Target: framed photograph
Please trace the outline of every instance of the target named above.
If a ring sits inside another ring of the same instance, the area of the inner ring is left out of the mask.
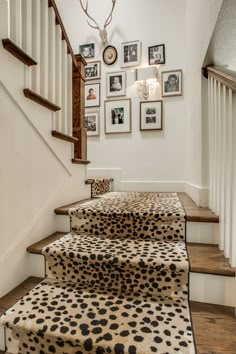
[[[140,65],[141,61],[141,42],[137,40],[138,41],[129,42],[125,42],[121,44],[121,67],[128,67]]]
[[[117,59],[118,56],[117,51],[115,47],[109,45],[109,46],[106,47],[103,52],[103,59],[105,63],[105,64],[110,65],[114,64]]]
[[[164,64],[165,62],[165,45],[163,44],[159,44],[161,45],[157,45],[149,47],[148,46],[149,61],[149,65],[153,65]]]
[[[162,72],[161,76],[161,80],[162,96],[177,96],[182,95],[182,71],[180,68],[179,70],[175,70],[167,71]]]
[[[131,132],[131,99],[120,99],[118,100],[110,100],[105,101],[105,133],[107,134],[120,133],[126,133]]]
[[[87,136],[98,136],[99,134],[99,112],[85,112],[84,122],[84,126],[87,132]]]
[[[100,79],[101,75],[101,61],[93,61],[88,63],[85,68],[85,76],[86,80],[91,80]]]
[[[95,83],[93,84],[85,84],[85,108],[92,107],[99,107],[100,105],[100,83]]]
[[[87,43],[89,44],[80,45],[79,48],[79,52],[83,57],[87,59],[94,58],[95,56],[95,44],[93,43]]]
[[[156,101],[150,101],[140,102],[140,129],[141,131],[154,130],[162,130],[162,103],[161,99]]]
[[[107,81],[106,85],[107,89],[107,97],[121,96],[125,96],[126,94],[126,72],[122,71],[118,72],[113,72],[107,73]]]

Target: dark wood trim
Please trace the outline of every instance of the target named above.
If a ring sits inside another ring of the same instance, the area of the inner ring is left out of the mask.
[[[49,109],[50,110],[55,112],[61,109],[60,107],[46,99],[40,95],[29,89],[24,89],[23,91],[26,97],[39,104]]]
[[[85,73],[85,68],[86,62],[81,55],[76,55],[77,66],[77,70],[73,72],[72,82],[73,91],[72,95],[73,95],[72,101],[73,123],[73,136],[79,139],[78,143],[74,143],[74,158],[77,159],[87,160],[87,133],[84,127],[85,103],[85,79],[84,81]]]
[[[85,165],[90,163],[90,161],[89,160],[81,159],[73,158],[71,159],[72,163],[77,164],[85,164]]]
[[[37,62],[24,51],[11,40],[12,39],[7,38],[2,40],[3,46],[6,50],[23,63],[27,65],[28,66],[37,65]]]
[[[208,66],[202,69],[203,75],[204,77],[209,78],[209,76],[219,81],[227,87],[236,92],[236,72],[231,70],[226,69],[222,67],[214,66]]]
[[[76,67],[77,69],[77,61],[76,61],[74,53],[69,40],[67,33],[63,24],[62,20],[55,2],[55,0],[48,0],[48,6],[53,8],[55,12],[56,18],[56,24],[59,25],[60,25],[62,32],[62,40],[65,40],[67,44],[67,52],[71,54],[72,60],[75,69]]]
[[[56,232],[50,235],[28,247],[27,246],[27,251],[34,254],[40,254],[42,253],[42,249],[47,246],[51,243],[59,239],[65,235],[69,233],[69,231],[67,232]]]
[[[59,132],[55,130],[52,131],[52,136],[59,139],[72,143],[76,143],[78,142],[78,138],[76,138],[72,136]]]

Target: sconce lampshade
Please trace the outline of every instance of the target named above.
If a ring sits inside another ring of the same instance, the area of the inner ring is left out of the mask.
[[[135,72],[135,81],[152,80],[157,80],[158,71],[156,66],[148,66],[150,67],[145,67],[136,69]]]

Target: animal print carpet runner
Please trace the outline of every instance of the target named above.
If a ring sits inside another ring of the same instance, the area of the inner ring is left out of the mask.
[[[43,253],[46,259],[48,277],[3,316],[2,321],[7,328],[7,336],[12,340],[7,342],[9,352],[16,345],[19,354],[33,353],[52,353],[103,354],[107,353],[122,354],[147,354],[151,353],[170,354],[194,354],[195,352],[188,300],[188,278],[189,266],[185,242],[185,214],[177,195],[173,193],[107,193],[101,198],[84,204],[70,210],[72,228],[74,231],[44,248]]]

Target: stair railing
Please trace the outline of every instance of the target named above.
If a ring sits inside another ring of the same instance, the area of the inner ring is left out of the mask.
[[[7,14],[5,20],[6,36],[3,40],[3,46],[16,57],[26,64],[25,85],[24,93],[26,97],[44,106],[54,112],[52,135],[75,144],[74,159],[82,159],[86,164],[86,133],[83,127],[84,105],[84,95],[82,95],[85,80],[84,75],[84,67],[86,63],[80,55],[76,58],[74,54],[55,2],[55,0],[2,0],[1,9],[5,9]],[[74,88],[78,89],[78,85],[80,87],[79,91],[73,92]]]
[[[236,72],[213,66],[209,66],[204,69],[204,76],[208,78],[208,131],[209,153],[209,208],[220,217],[220,239],[219,246],[224,252],[225,257],[229,259],[231,266],[236,266],[236,173],[236,81]]]

